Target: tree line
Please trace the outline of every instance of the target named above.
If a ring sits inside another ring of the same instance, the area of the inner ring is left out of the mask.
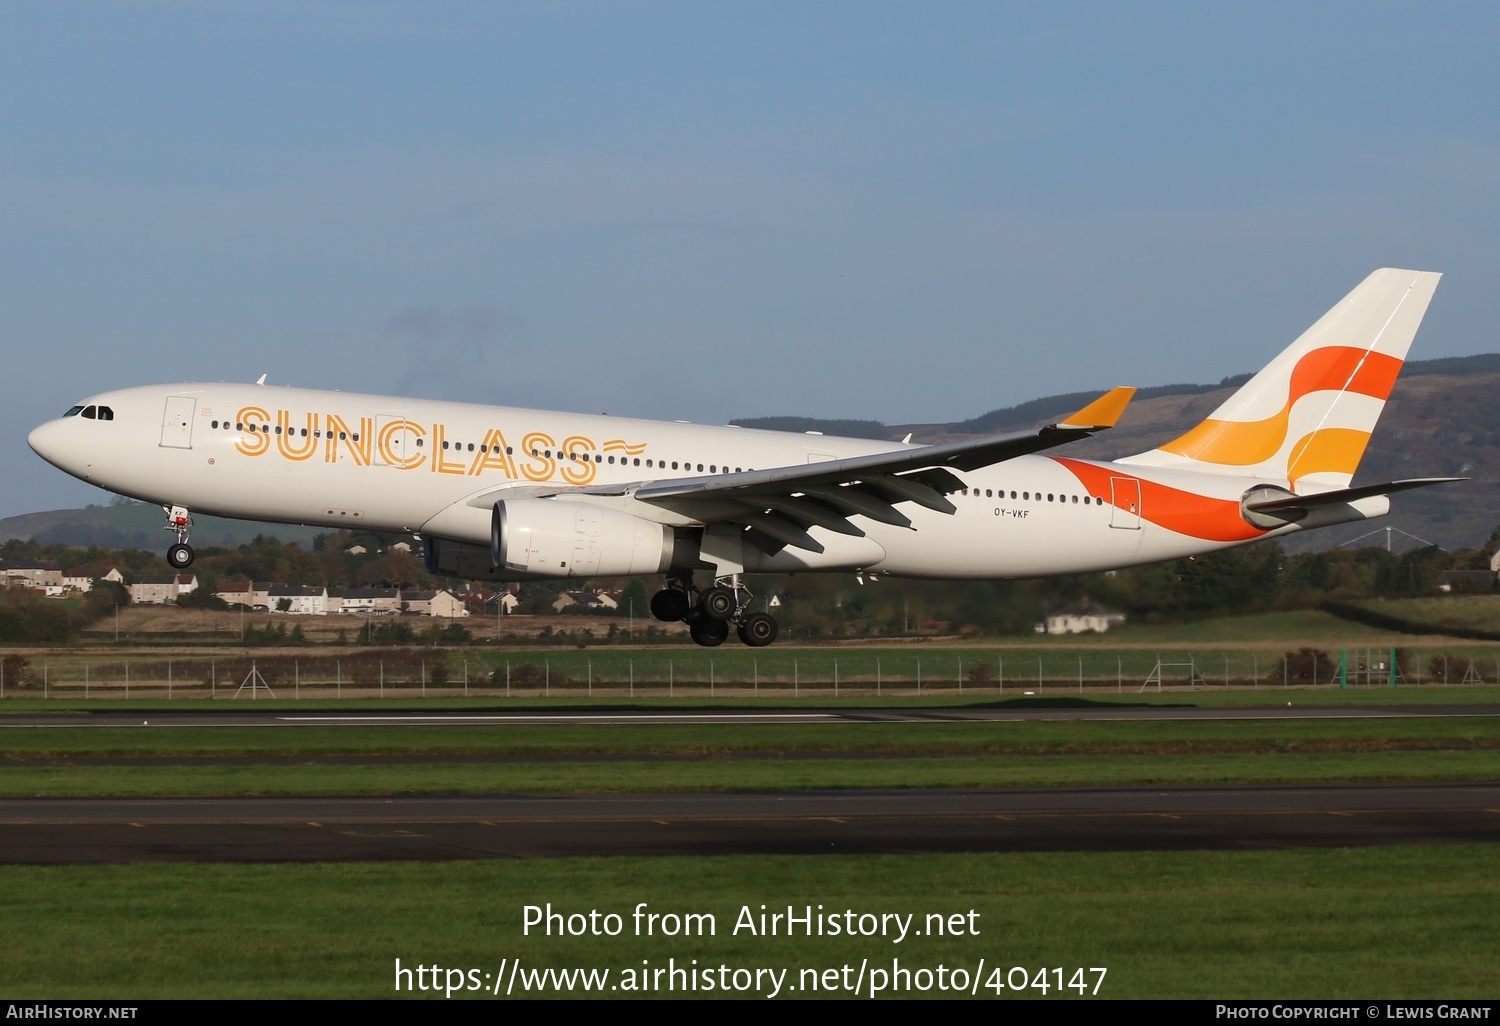
[[[1107,573],[1037,579],[967,582],[882,579],[861,584],[850,574],[765,576],[748,578],[753,607],[771,609],[789,637],[885,636],[947,634],[1005,635],[1030,633],[1051,611],[1089,600],[1126,614],[1134,622],[1161,623],[1276,610],[1314,608],[1326,602],[1433,594],[1437,577],[1448,570],[1485,570],[1500,539],[1498,527],[1482,547],[1448,552],[1433,546],[1395,554],[1377,547],[1290,554],[1271,541],[1202,556]],[[222,608],[214,593],[221,580],[242,579],[311,586],[452,587],[456,582],[427,574],[417,553],[392,548],[401,539],[364,532],[335,532],[318,536],[311,549],[263,535],[240,547],[205,547],[193,569],[201,584],[183,605]],[[102,581],[90,594],[66,599],[44,599],[22,589],[0,589],[0,642],[59,642],[109,615],[130,600],[125,588]],[[64,569],[80,565],[117,568],[128,577],[168,572],[159,553],[133,549],[87,548],[13,539],[0,546],[0,560],[51,560]],[[519,614],[552,614],[554,601],[565,591],[597,586],[617,596],[616,618],[649,622],[649,595],[664,582],[625,579],[586,582],[574,580],[527,582],[518,587]],[[377,641],[400,644],[394,622]]]

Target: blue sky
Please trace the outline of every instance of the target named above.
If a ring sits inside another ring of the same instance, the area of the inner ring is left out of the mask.
[[[1446,272],[1413,357],[1495,352],[1500,260],[1500,8],[1482,4],[688,3],[0,3],[0,341],[6,358],[0,432],[0,516],[102,500],[102,494],[49,468],[25,447],[25,432],[90,392],[153,381],[269,379],[276,383],[719,423],[733,417],[784,414],[923,422],[960,419],[1045,394],[1122,384],[1210,381],[1257,368],[1376,266],[1401,265]]]

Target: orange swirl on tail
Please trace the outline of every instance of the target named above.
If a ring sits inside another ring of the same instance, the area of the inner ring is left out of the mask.
[[[1385,401],[1404,362],[1382,353],[1332,345],[1305,353],[1290,375],[1288,400],[1278,413],[1258,421],[1231,421],[1209,418],[1159,449],[1189,459],[1229,466],[1256,466],[1274,457],[1286,440],[1292,407],[1302,398],[1317,391],[1352,392]],[[1369,432],[1340,427],[1318,430],[1298,442],[1290,461],[1292,479],[1323,471],[1337,471],[1352,474],[1369,438]]]

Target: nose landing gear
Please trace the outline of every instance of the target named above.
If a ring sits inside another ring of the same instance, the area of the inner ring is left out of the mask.
[[[663,622],[684,621],[689,624],[690,635],[695,643],[705,647],[715,647],[725,642],[732,626],[743,643],[751,647],[761,647],[771,644],[777,636],[778,626],[774,618],[767,613],[751,613],[748,609],[750,594],[737,575],[717,579],[711,587],[701,590],[695,588],[690,573],[669,578],[667,588],[652,595],[651,604],[652,615]]]
[[[186,507],[176,506],[162,506],[168,520],[163,529],[175,533],[176,543],[169,547],[166,554],[167,561],[174,569],[181,570],[190,566],[195,558],[195,551],[187,544],[193,519]]]

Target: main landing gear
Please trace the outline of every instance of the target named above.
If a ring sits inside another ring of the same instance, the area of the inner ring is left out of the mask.
[[[668,587],[656,593],[651,600],[651,612],[657,619],[668,622],[683,621],[688,623],[691,638],[700,646],[715,647],[727,640],[732,625],[741,641],[749,647],[765,647],[777,638],[778,626],[773,617],[765,613],[751,613],[746,606],[751,595],[736,575],[717,579],[713,586],[701,591],[694,586],[690,573],[669,578]]]
[[[176,570],[187,569],[195,560],[195,551],[187,544],[192,524],[192,519],[187,508],[179,506],[163,506],[168,521],[163,530],[175,532],[176,542],[167,549],[166,560]]]

